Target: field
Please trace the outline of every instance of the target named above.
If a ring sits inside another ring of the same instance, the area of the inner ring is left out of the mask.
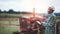
[[[20,31],[19,21],[0,21],[0,34],[13,34],[13,32]]]
[[[20,27],[19,24],[20,24],[19,20],[20,15],[18,14],[0,14],[0,34],[13,34],[13,32],[20,31]],[[18,20],[15,20],[16,17],[17,19],[18,17]],[[14,20],[13,19],[11,18],[14,18]]]
[[[4,14],[0,14],[0,34],[13,34],[13,32],[20,31],[20,28],[19,23],[20,25],[19,17],[22,16],[32,16],[32,14],[6,14],[2,13]],[[15,20],[15,18],[18,18],[18,20]]]
[[[13,34],[13,32],[17,32],[15,31],[19,30],[19,27],[17,26],[0,26],[0,34]]]
[[[11,17],[15,18],[19,18],[21,16],[32,16],[32,14],[6,14],[2,13],[4,14],[0,14],[0,17],[7,17],[11,18]]]

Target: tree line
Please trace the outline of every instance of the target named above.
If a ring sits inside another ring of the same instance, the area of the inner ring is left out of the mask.
[[[4,13],[15,14],[32,14],[30,12],[22,11],[15,11],[12,9],[7,10],[9,11],[4,10],[3,12],[0,8],[0,13]]]
[[[0,8],[0,13],[4,13],[13,14],[31,14],[31,12],[21,11],[23,12],[19,11],[15,11],[12,9],[7,10],[9,11],[4,10],[3,12]],[[60,16],[60,11],[59,13],[55,13],[55,15]]]
[[[3,12],[0,8],[0,13],[8,13],[15,14],[13,13],[19,14],[21,12],[15,11],[12,9],[7,10],[9,11],[4,10]]]

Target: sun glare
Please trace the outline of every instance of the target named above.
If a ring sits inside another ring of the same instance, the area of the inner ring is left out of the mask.
[[[24,2],[23,3],[25,8],[27,8],[27,10],[32,12],[33,10],[33,8],[35,8],[35,12],[40,13],[45,13],[47,10],[49,3],[49,1],[47,0],[24,0]]]
[[[33,10],[33,8],[35,8],[35,12],[38,13],[46,13],[47,12],[47,8],[50,7],[48,6],[52,4],[52,0],[23,0],[20,4],[20,6],[21,6],[23,10],[22,11],[25,10],[25,11],[29,11],[32,12]],[[19,8],[20,8],[21,7],[19,7]]]

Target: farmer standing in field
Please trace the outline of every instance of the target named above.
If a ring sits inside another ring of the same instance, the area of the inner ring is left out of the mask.
[[[45,27],[44,34],[56,34],[56,17],[53,12],[54,12],[55,7],[54,9],[54,7],[49,7],[48,10],[48,15],[49,13],[47,21],[44,23],[42,21],[41,25]]]

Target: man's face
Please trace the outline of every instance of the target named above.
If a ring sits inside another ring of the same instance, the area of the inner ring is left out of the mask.
[[[52,9],[48,9],[48,14],[54,13],[53,12],[53,10]]]

